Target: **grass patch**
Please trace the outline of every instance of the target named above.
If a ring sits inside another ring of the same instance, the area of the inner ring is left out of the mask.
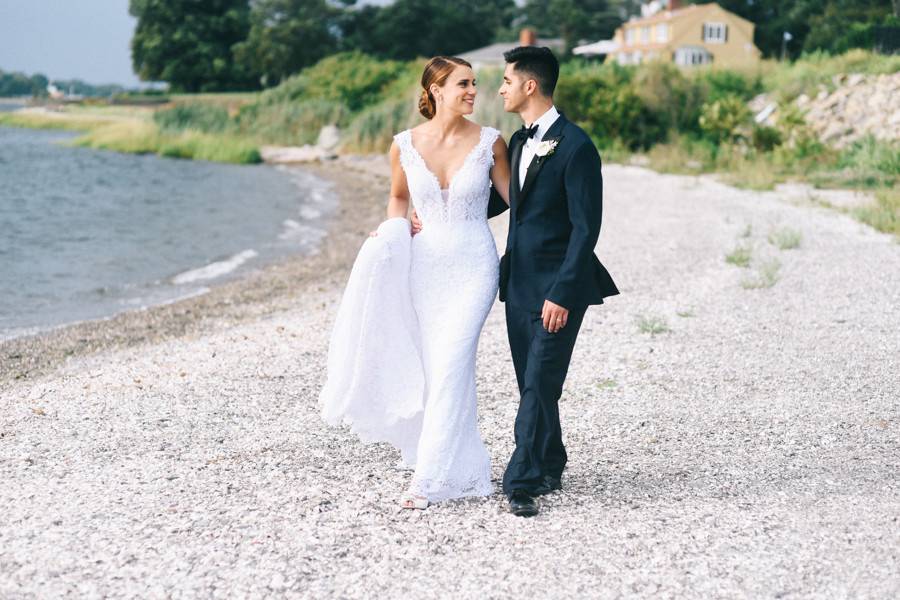
[[[768,237],[768,241],[777,247],[781,250],[794,249],[799,247],[802,239],[802,235],[799,231],[786,227],[776,229],[769,233]]]
[[[0,113],[0,125],[36,129],[53,129],[77,131],[83,131],[105,126],[120,120],[116,117],[101,116],[94,114],[77,114],[66,112],[62,113],[19,111]]]
[[[639,315],[636,319],[636,325],[641,333],[647,333],[654,335],[669,332],[670,330],[666,320],[662,317],[649,315]]]
[[[900,189],[894,188],[876,191],[876,201],[872,205],[858,208],[853,211],[854,216],[861,221],[882,232],[892,234],[896,237],[897,241],[900,242]]]
[[[616,388],[618,384],[615,380],[610,378],[606,378],[601,380],[595,384],[597,389],[611,389]]]
[[[139,154],[153,153],[163,157],[204,160],[227,163],[242,164],[252,164],[261,162],[261,157],[256,145],[239,138],[188,131],[171,134],[160,133],[152,124],[142,124],[136,127],[129,124],[104,127],[88,133],[73,141],[73,145],[84,147]]]
[[[746,268],[749,266],[752,256],[752,246],[742,244],[737,246],[729,253],[725,255],[725,262],[739,267]]]
[[[773,259],[764,263],[759,267],[754,277],[747,277],[741,280],[741,286],[745,289],[756,289],[769,288],[775,285],[780,278],[780,273],[781,263],[777,259]]]

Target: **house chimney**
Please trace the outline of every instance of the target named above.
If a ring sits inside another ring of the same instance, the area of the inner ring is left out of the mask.
[[[536,45],[536,34],[534,30],[525,28],[520,30],[519,43],[520,46],[532,46]]]

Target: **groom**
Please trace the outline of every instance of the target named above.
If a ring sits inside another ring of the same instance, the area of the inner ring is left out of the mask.
[[[554,106],[553,94],[559,75],[559,62],[547,47],[518,47],[504,54],[507,63],[500,92],[506,112],[517,112],[526,124],[510,138],[510,217],[506,251],[500,262],[499,299],[505,302],[508,336],[520,394],[520,402],[514,428],[516,446],[503,477],[503,491],[508,496],[510,512],[518,516],[535,516],[539,511],[535,497],[561,488],[561,476],[567,460],[559,418],[558,403],[577,336],[588,305],[603,303],[603,298],[619,293],[609,274],[593,253],[601,226],[602,202],[601,162],[597,149],[584,131],[561,115]],[[494,191],[488,208],[490,218],[507,210],[507,205]]]

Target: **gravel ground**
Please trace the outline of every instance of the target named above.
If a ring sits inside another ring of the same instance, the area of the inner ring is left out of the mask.
[[[216,312],[218,304],[195,299],[176,306],[178,328],[150,310],[140,314],[166,334],[127,343],[74,346],[67,360],[40,360],[40,351],[68,338],[62,333],[16,345],[20,357],[0,383],[0,598],[53,597],[413,597],[773,597],[896,598],[900,593],[900,382],[900,244],[837,212],[777,194],[735,190],[710,179],[660,175],[642,168],[606,166],[606,213],[598,253],[623,293],[587,313],[560,408],[570,460],[562,491],[543,498],[541,515],[527,520],[508,515],[502,496],[437,504],[423,512],[401,511],[395,503],[408,478],[390,447],[362,444],[343,430],[329,428],[319,420],[315,398],[323,380],[328,336],[348,263],[379,210],[387,183],[358,172],[359,185],[340,188],[344,219],[331,241],[332,266],[294,279],[282,267],[278,290],[268,300],[265,276],[218,298],[231,312]],[[489,317],[479,350],[479,419],[498,482],[510,450],[517,397],[499,302]],[[798,248],[780,249],[767,238],[787,227],[801,234]],[[115,320],[96,325],[98,339],[131,339]],[[724,260],[739,245],[750,259],[745,268]],[[5,361],[12,348],[0,346]]]

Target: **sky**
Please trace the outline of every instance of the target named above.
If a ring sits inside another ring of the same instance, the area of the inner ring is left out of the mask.
[[[79,79],[92,84],[118,84],[128,87],[136,87],[141,83],[132,70],[129,44],[137,21],[128,14],[128,0],[0,0],[0,70],[11,72],[19,71],[31,75],[39,72],[51,79]],[[391,0],[366,0],[362,3],[387,5]]]
[[[52,79],[80,79],[93,84],[119,84],[130,88],[139,85],[139,80],[132,70],[129,44],[137,21],[128,14],[128,0],[0,0],[0,71],[20,71],[28,74],[41,73]]]

